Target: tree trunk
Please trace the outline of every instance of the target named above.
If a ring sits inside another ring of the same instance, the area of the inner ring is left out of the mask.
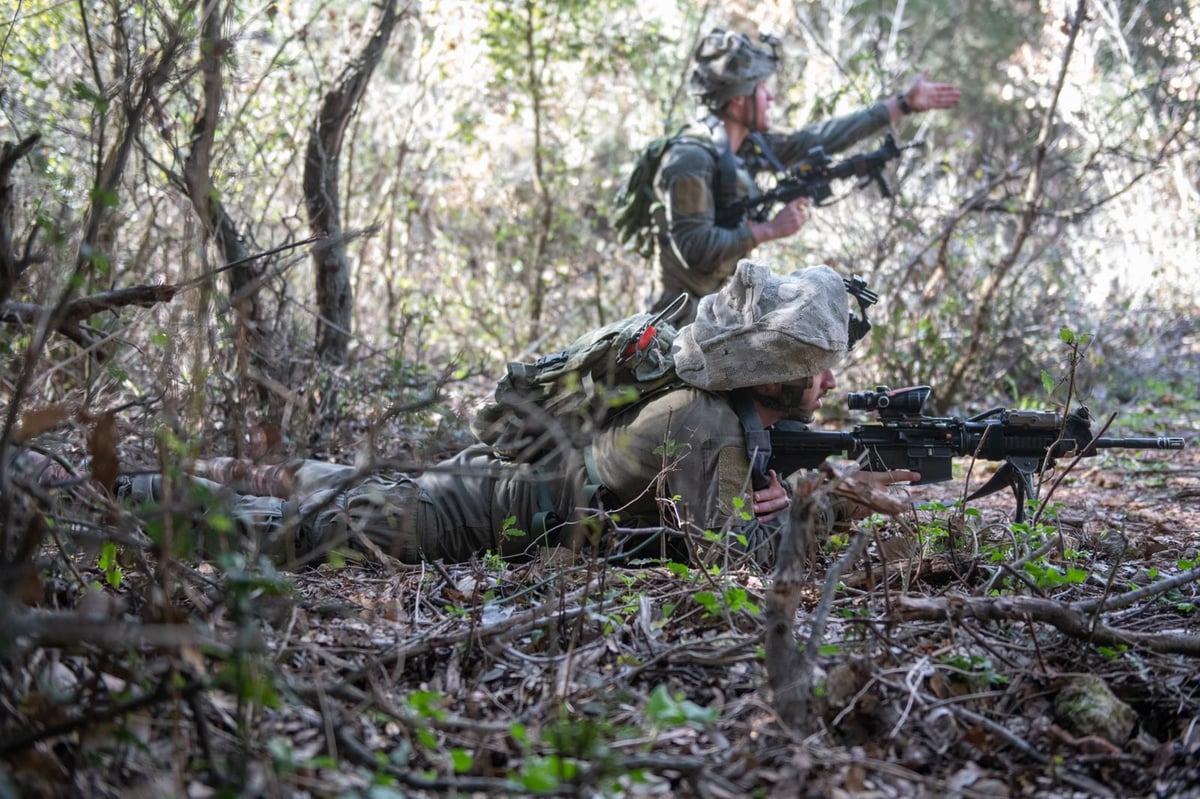
[[[224,90],[220,59],[229,46],[221,34],[223,15],[221,0],[208,0],[203,5],[202,20],[201,73],[203,77],[202,101],[193,123],[190,149],[184,165],[184,180],[190,200],[208,235],[214,238],[224,264],[240,264],[228,270],[230,296],[243,324],[253,324],[260,316],[254,285],[260,272],[249,259],[249,252],[242,239],[235,223],[228,215],[213,189],[211,173],[212,150],[222,105]]]
[[[325,238],[325,243],[313,248],[318,319],[316,352],[323,361],[334,363],[344,362],[349,342],[352,323],[352,297],[347,253],[341,234],[338,182],[339,158],[346,129],[389,40],[397,18],[395,0],[389,0],[384,4],[383,15],[375,32],[360,56],[348,65],[332,90],[325,96],[317,117],[311,127],[305,160],[304,191],[310,231]]]

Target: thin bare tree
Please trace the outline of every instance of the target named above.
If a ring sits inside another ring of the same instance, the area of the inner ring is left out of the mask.
[[[358,57],[346,66],[334,87],[325,96],[311,127],[306,153],[303,185],[308,223],[313,234],[325,237],[325,242],[313,249],[317,305],[319,316],[316,347],[317,355],[326,362],[339,363],[345,360],[351,333],[353,304],[349,262],[343,238],[338,186],[339,159],[346,131],[365,92],[373,72],[380,61],[399,17],[396,0],[384,2],[382,16],[370,40]]]

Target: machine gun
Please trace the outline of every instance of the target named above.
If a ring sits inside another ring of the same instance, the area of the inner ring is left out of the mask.
[[[1057,458],[1069,455],[1094,456],[1101,448],[1179,450],[1185,446],[1182,437],[1125,438],[1093,437],[1089,410],[1083,405],[1065,416],[1055,411],[1029,411],[994,408],[967,419],[924,416],[923,407],[932,390],[929,386],[914,386],[891,390],[882,385],[873,390],[849,393],[847,399],[848,409],[878,412],[879,424],[861,424],[848,433],[787,429],[770,429],[771,467],[785,475],[802,468],[817,468],[827,457],[843,455],[860,461],[869,472],[903,469],[921,472],[920,484],[951,480],[953,457],[969,456],[1003,463],[996,473],[967,499],[974,499],[1010,487],[1016,499],[1015,521],[1022,521],[1027,498],[1037,498],[1034,476],[1053,466]]]
[[[722,209],[722,213],[740,218],[744,213],[760,222],[775,204],[785,204],[801,197],[810,198],[814,205],[820,205],[832,196],[831,181],[853,177],[862,178],[859,188],[873,182],[878,186],[882,197],[892,197],[892,192],[882,173],[889,162],[900,157],[903,150],[920,146],[922,142],[912,142],[901,147],[896,144],[893,134],[888,133],[879,148],[843,159],[834,163],[822,147],[811,148],[807,159],[786,172],[773,189],[754,197],[745,197],[735,202],[727,209]]]

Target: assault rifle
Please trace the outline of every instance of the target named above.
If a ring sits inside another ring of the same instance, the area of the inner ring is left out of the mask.
[[[771,466],[784,475],[801,468],[817,468],[828,456],[843,456],[859,460],[869,472],[902,469],[921,472],[920,484],[950,480],[953,457],[970,456],[985,460],[1004,461],[996,473],[967,499],[974,499],[1010,487],[1016,499],[1015,521],[1022,521],[1027,498],[1037,498],[1034,476],[1051,467],[1057,459],[1068,455],[1090,457],[1108,448],[1180,450],[1185,446],[1182,437],[1125,438],[1093,437],[1089,410],[1083,405],[1065,416],[1055,411],[1029,411],[994,408],[967,419],[924,416],[923,408],[932,388],[922,385],[891,390],[885,387],[847,394],[847,408],[877,412],[879,423],[859,425],[847,433],[791,429],[770,429]]]
[[[784,173],[774,188],[757,196],[743,198],[732,204],[726,213],[748,214],[754,217],[765,216],[775,204],[785,204],[801,197],[810,198],[814,205],[819,205],[832,196],[832,180],[856,177],[862,178],[859,188],[874,182],[878,187],[882,196],[887,198],[893,195],[882,172],[889,162],[900,157],[903,150],[920,146],[922,142],[912,142],[901,147],[896,144],[893,134],[888,133],[879,148],[834,162],[821,146],[811,148],[807,159]]]

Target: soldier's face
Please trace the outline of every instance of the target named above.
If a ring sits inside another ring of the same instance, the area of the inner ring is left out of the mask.
[[[800,401],[801,405],[811,412],[820,408],[823,403],[823,397],[837,386],[835,377],[831,369],[827,369],[812,378],[812,383],[804,393]]]
[[[837,385],[832,370],[827,369],[812,377],[809,384],[782,384],[781,399],[793,413],[810,414],[819,409],[823,403],[823,397]]]
[[[762,406],[777,414],[777,418],[811,421],[812,414],[822,406],[823,396],[838,385],[831,369],[826,369],[808,380],[792,383],[777,383],[761,386],[756,389],[757,399]]]
[[[727,118],[734,120],[751,131],[767,131],[770,127],[770,111],[774,96],[765,82],[757,85],[753,95],[743,95],[731,100],[727,110]]]

